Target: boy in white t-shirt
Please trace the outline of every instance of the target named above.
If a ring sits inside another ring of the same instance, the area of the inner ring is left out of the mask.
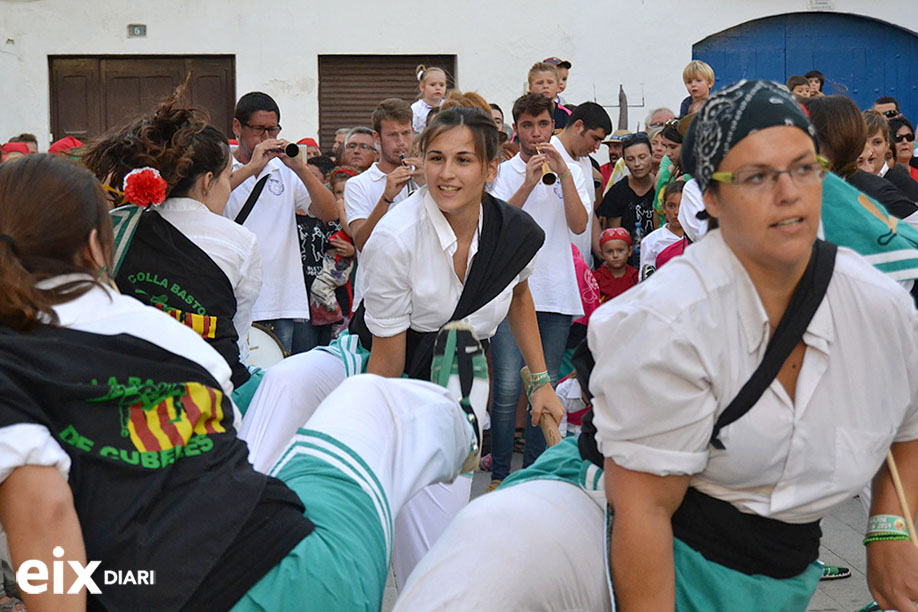
[[[557,149],[548,142],[554,128],[551,98],[530,92],[515,101],[513,109],[514,127],[519,139],[520,153],[502,164],[490,190],[492,195],[528,212],[546,233],[545,242],[538,254],[529,284],[535,308],[548,374],[552,381],[557,381],[561,358],[565,349],[572,320],[583,314],[571,251],[570,234],[579,235],[586,230],[589,211],[588,185],[578,166],[566,163]],[[490,342],[494,372],[494,393],[491,411],[492,434],[493,486],[509,474],[517,402],[523,387],[519,372],[524,363],[505,319]],[[542,432],[527,420],[524,465],[531,464],[546,447]],[[542,180],[545,163],[556,178],[551,185]]]
[[[663,207],[666,223],[661,227],[647,235],[640,243],[640,263],[639,274],[640,280],[644,280],[656,271],[656,260],[659,254],[668,246],[682,239],[684,235],[684,231],[679,221],[679,210],[685,181],[677,180],[670,184],[665,190],[663,200]]]

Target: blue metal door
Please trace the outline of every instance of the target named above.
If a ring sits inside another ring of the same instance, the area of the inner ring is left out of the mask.
[[[826,77],[825,94],[839,93],[850,96],[862,108],[869,108],[877,97],[887,95],[897,97],[905,115],[913,120],[918,119],[918,35],[882,21],[850,14],[812,12],[780,15],[747,22],[708,37],[693,45],[693,56],[710,64],[716,73],[716,87],[744,78],[767,78],[783,83],[792,75],[803,75],[811,69],[820,70]]]

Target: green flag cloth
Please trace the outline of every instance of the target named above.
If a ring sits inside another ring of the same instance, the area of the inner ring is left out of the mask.
[[[850,248],[864,257],[878,269],[898,281],[918,279],[918,230],[888,213],[883,206],[830,172],[823,181],[822,221],[825,239],[836,244]]]
[[[114,241],[113,264],[111,274],[113,278],[117,275],[134,235],[144,209],[133,204],[129,204],[113,209],[110,213],[112,219],[114,235]]]

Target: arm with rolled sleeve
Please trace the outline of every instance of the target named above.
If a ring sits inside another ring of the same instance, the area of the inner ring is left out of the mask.
[[[615,511],[609,559],[616,599],[622,612],[675,609],[675,579],[671,518],[685,495],[692,474],[702,471],[708,460],[707,448],[714,421],[716,406],[702,358],[687,340],[652,313],[629,304],[610,304],[592,313],[587,340],[597,362],[590,379],[598,447],[605,457],[605,485],[607,498]]]
[[[390,377],[399,377],[404,370],[406,332],[410,325],[411,307],[411,274],[408,249],[399,241],[398,237],[381,228],[377,228],[367,242],[361,257],[361,265],[365,266],[367,285],[364,297],[366,326],[373,335],[373,343],[367,372]]]
[[[631,302],[610,304],[593,313],[588,332],[588,343],[596,362],[590,384],[594,397],[594,423],[597,429],[597,442],[602,454],[624,468],[665,476],[673,474],[693,474],[703,471],[708,459],[708,444],[715,420],[716,402],[704,358],[680,332],[652,313]]]

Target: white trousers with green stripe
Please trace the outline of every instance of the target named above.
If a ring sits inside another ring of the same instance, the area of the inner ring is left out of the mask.
[[[270,368],[258,388],[240,427],[240,437],[248,443],[250,450],[249,458],[256,470],[266,473],[274,466],[289,443],[329,394],[346,380],[359,373],[365,361],[365,352],[359,347],[357,337],[346,335],[332,346],[289,357]],[[397,588],[401,589],[416,564],[426,553],[459,511],[468,504],[471,490],[471,477],[463,476],[450,483],[433,485],[419,492],[395,518],[395,534],[392,563]]]
[[[303,499],[306,514],[315,524],[317,530],[292,551],[287,558],[258,583],[234,609],[241,612],[255,610],[378,610],[386,580],[386,570],[392,550],[395,519],[409,501],[429,485],[455,480],[476,436],[462,409],[445,388],[425,381],[387,378],[366,374],[346,378],[320,405],[304,425],[293,435],[270,472],[285,481]]]
[[[391,530],[391,520],[413,496],[430,484],[454,481],[476,437],[459,404],[444,388],[429,382],[407,379],[392,379],[370,374],[348,377],[320,406],[304,427],[329,436],[345,445],[360,457],[378,481],[390,510],[389,516],[379,516],[386,530]]]
[[[267,370],[256,392],[242,421],[238,435],[249,445],[249,459],[257,471],[265,473],[276,463],[281,453],[295,434],[314,413],[324,399],[347,378],[345,363],[338,357],[325,351],[312,350],[282,360]]]

